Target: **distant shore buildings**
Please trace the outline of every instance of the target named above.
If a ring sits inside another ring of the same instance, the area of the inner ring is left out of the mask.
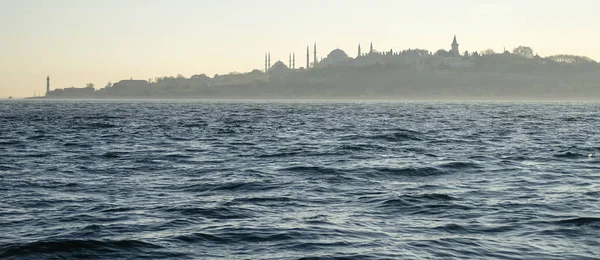
[[[426,97],[474,95],[479,96],[512,95],[518,97],[525,95],[533,96],[545,91],[557,96],[578,95],[583,97],[600,96],[598,72],[600,68],[599,63],[588,57],[562,54],[540,58],[530,47],[520,46],[509,52],[496,53],[490,49],[484,50],[481,55],[476,52],[460,51],[458,39],[455,35],[449,45],[450,49],[440,49],[434,52],[422,49],[395,50],[381,51],[375,49],[372,42],[365,53],[364,45],[358,44],[356,54],[351,56],[343,50],[337,48],[329,52],[326,57],[319,58],[316,44],[306,46],[306,67],[296,67],[296,52],[289,52],[286,61],[278,60],[272,64],[270,51],[264,54],[264,68],[242,73],[232,72],[221,75],[208,76],[204,74],[197,74],[187,78],[182,75],[161,77],[145,80],[127,79],[96,89],[92,83],[80,88],[73,87],[50,90],[50,77],[46,78],[46,98],[171,98],[270,97],[318,97],[345,95],[352,97],[372,96],[387,97]]]
[[[344,51],[338,48],[331,51],[324,59],[317,59],[317,44],[315,43],[313,47],[313,58],[311,62],[310,57],[310,49],[307,45],[306,54],[306,67],[298,69],[307,69],[322,68],[332,66],[361,67],[380,65],[388,65],[409,66],[417,70],[432,69],[460,69],[469,68],[474,66],[477,53],[470,54],[467,52],[463,55],[460,54],[458,41],[454,35],[450,50],[436,53],[420,49],[410,49],[402,51],[395,51],[391,49],[388,51],[376,51],[373,46],[373,43],[370,44],[369,52],[363,54],[360,43],[358,46],[358,52],[356,57],[351,57]],[[285,74],[286,70],[296,70],[295,63],[295,53],[290,53],[290,61],[287,65],[279,61],[272,65],[270,61],[271,52],[265,53],[265,69],[262,71],[269,74],[280,75]]]
[[[270,51],[264,54],[264,71],[256,70],[247,74],[225,75],[216,75],[211,79],[205,76],[198,78],[193,76],[189,79],[206,81],[208,86],[226,84],[244,84],[250,81],[262,78],[266,75],[275,78],[285,78],[295,71],[317,69],[332,67],[340,67],[355,68],[375,66],[397,66],[417,71],[430,70],[464,69],[474,67],[477,53],[470,54],[466,51],[464,55],[460,54],[458,40],[454,35],[449,51],[439,50],[435,53],[421,49],[411,49],[400,51],[379,51],[375,49],[371,41],[368,52],[363,52],[360,44],[358,44],[356,57],[351,57],[344,51],[338,48],[334,49],[324,58],[318,59],[317,43],[313,44],[311,54],[310,45],[306,46],[306,67],[296,68],[296,52],[290,52],[287,66],[281,59],[272,64]],[[109,88],[105,88],[108,94],[113,94],[138,92],[152,83],[151,81],[130,79],[117,82]],[[50,90],[50,78],[49,75],[46,79],[46,96],[89,96],[94,95],[94,87],[77,88],[73,87],[60,89]],[[171,80],[166,77],[162,80]],[[256,73],[264,74],[262,76]]]

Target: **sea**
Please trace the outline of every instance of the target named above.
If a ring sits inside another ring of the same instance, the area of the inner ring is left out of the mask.
[[[600,103],[343,101],[64,100],[0,100],[0,259],[600,259]]]

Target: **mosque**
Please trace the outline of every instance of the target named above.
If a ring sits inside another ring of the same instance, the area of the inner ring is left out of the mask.
[[[332,51],[324,58],[318,59],[317,54],[317,47],[316,42],[313,47],[312,64],[309,46],[307,46],[306,53],[306,67],[296,69],[296,57],[295,53],[290,53],[287,66],[283,61],[278,61],[271,66],[271,57],[270,53],[265,53],[265,63],[264,72],[283,76],[294,70],[321,68],[332,66],[363,67],[378,65],[398,65],[411,67],[416,70],[433,69],[461,69],[473,67],[475,56],[468,55],[468,52],[461,56],[458,42],[456,36],[454,36],[451,47],[446,56],[435,55],[428,51],[419,49],[399,51],[396,52],[392,50],[380,52],[375,50],[371,42],[368,53],[363,53],[360,44],[358,46],[357,56],[353,58],[349,56],[346,52],[338,48]]]

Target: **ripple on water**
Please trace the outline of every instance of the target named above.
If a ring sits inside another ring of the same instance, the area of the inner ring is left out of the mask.
[[[490,103],[282,102],[132,101],[42,101],[0,101],[0,132],[0,209],[0,232],[0,259],[309,259],[598,259],[600,246],[597,162],[600,136],[592,133],[600,127],[599,104]]]

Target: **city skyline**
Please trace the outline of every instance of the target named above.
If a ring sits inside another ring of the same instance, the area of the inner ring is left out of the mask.
[[[571,1],[568,5],[531,1],[517,5],[518,1],[490,1],[483,4],[470,0],[456,1],[452,5],[441,1],[405,2],[379,1],[380,5],[358,1],[295,2],[257,1],[252,4],[229,1],[218,2],[181,0],[170,3],[159,1],[129,1],[82,2],[63,0],[50,2],[5,0],[0,3],[0,28],[8,38],[2,44],[3,58],[0,62],[0,97],[11,96],[20,97],[31,96],[33,92],[44,93],[47,75],[52,79],[52,88],[81,87],[90,82],[101,88],[108,82],[129,78],[144,79],[181,74],[188,77],[194,74],[224,74],[235,71],[242,72],[264,68],[263,57],[266,51],[271,53],[273,62],[280,60],[287,65],[290,53],[295,53],[296,67],[304,67],[303,55],[307,44],[318,43],[319,59],[338,47],[353,57],[358,43],[366,50],[372,41],[378,51],[422,48],[434,52],[440,49],[450,50],[450,38],[457,34],[461,45],[459,50],[473,52],[491,48],[497,52],[523,45],[529,46],[542,56],[557,54],[570,54],[586,56],[598,60],[600,56],[598,37],[592,34],[600,28],[592,13],[600,4],[593,1]],[[421,10],[420,15],[408,10]]]

